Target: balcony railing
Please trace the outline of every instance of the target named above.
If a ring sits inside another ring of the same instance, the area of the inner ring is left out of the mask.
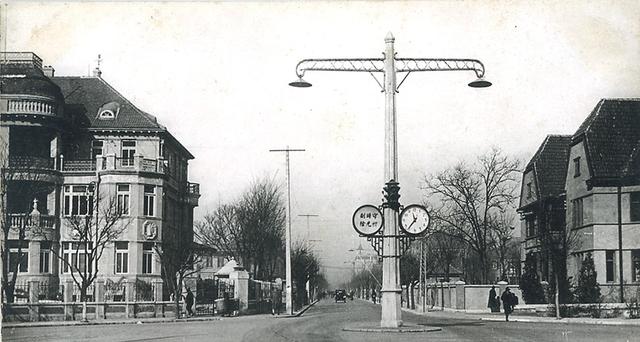
[[[56,116],[56,108],[55,104],[48,102],[36,100],[11,99],[8,102],[7,114],[32,114],[41,115]]]
[[[9,167],[19,169],[54,169],[54,158],[31,156],[18,156],[10,155],[9,158]]]
[[[62,170],[64,171],[73,172],[96,171],[96,161],[88,159],[86,160],[66,160],[64,161]]]
[[[63,159],[61,162],[63,171],[68,172],[94,172],[97,170],[113,170],[132,171],[156,173],[161,174],[165,174],[165,167],[163,159],[146,159],[141,156],[136,156],[132,158],[128,158],[116,157],[112,155],[100,156],[95,160],[83,159],[71,160]]]
[[[30,227],[37,226],[43,228],[54,229],[56,221],[56,217],[52,215],[39,215],[39,221],[36,225],[33,218],[35,217],[28,214],[20,213],[9,213],[9,222],[10,228],[17,229],[25,227]]]

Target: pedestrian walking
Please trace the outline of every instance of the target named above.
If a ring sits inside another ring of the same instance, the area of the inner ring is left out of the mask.
[[[496,294],[495,286],[492,286],[489,292],[488,305],[487,307],[491,309],[491,312],[499,312],[500,310],[500,301]]]
[[[505,314],[505,317],[506,321],[509,321],[509,315],[514,311],[514,307],[518,304],[518,300],[517,296],[513,293],[511,292],[509,287],[506,287],[505,291],[502,293],[501,297]]]
[[[189,287],[186,288],[187,292],[185,300],[188,317],[193,316],[193,309],[192,309],[194,302],[194,296]]]
[[[232,311],[229,294],[226,290],[223,294],[223,303],[225,311],[225,315],[227,316],[231,316]]]
[[[272,304],[272,315],[278,315],[280,314],[280,310],[281,304],[280,306],[281,298],[281,290],[275,288],[272,292],[272,296],[271,300]]]
[[[372,289],[371,297],[374,304],[376,304],[376,293],[375,289]]]

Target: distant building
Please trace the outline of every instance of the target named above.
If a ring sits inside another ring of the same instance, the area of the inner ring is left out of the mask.
[[[30,235],[21,243],[14,234],[6,242],[14,259],[19,256],[13,252],[20,243],[24,254],[17,268],[19,281],[63,282],[70,277],[68,268],[47,251],[51,244],[63,255],[68,255],[77,263],[83,263],[82,252],[74,241],[74,234],[65,223],[66,217],[90,214],[96,191],[117,198],[118,207],[131,221],[124,234],[106,249],[99,263],[100,277],[107,279],[160,280],[161,267],[153,245],[172,235],[193,236],[193,209],[198,205],[199,185],[188,181],[188,162],[195,157],[154,117],[138,108],[103,79],[100,70],[95,69],[93,77],[56,77],[53,68],[42,65],[42,61],[35,53],[0,53],[1,88],[0,93],[0,153],[7,156],[2,167],[3,173],[24,175],[8,183],[6,198],[8,223],[17,225],[26,218],[25,213],[37,212],[40,221],[33,223],[50,231],[50,240]],[[41,190],[33,197],[24,189],[37,183]]]

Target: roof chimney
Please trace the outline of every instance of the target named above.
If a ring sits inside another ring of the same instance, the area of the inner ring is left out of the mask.
[[[51,78],[51,77],[55,77],[54,76],[55,69],[51,66],[49,65],[50,66],[45,66],[43,67],[43,71],[44,75]]]
[[[101,78],[101,74],[102,74],[101,70],[97,67],[93,70],[93,77],[96,77]]]

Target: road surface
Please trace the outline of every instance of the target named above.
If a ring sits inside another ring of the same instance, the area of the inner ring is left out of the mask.
[[[431,313],[425,316],[403,312],[403,320],[410,324],[442,327],[442,331],[423,333],[388,333],[354,332],[343,331],[343,327],[358,327],[368,324],[375,327],[380,318],[380,306],[357,300],[339,304],[325,299],[309,309],[301,318],[275,318],[269,315],[244,316],[203,322],[155,323],[116,325],[76,326],[60,327],[43,327],[2,329],[2,341],[168,341],[269,341],[280,342],[307,341],[311,342],[340,341],[465,341],[473,342],[484,341],[490,342],[503,341],[585,342],[590,341],[640,341],[640,327],[575,324],[532,323],[504,322],[488,322],[447,316],[440,313]]]

